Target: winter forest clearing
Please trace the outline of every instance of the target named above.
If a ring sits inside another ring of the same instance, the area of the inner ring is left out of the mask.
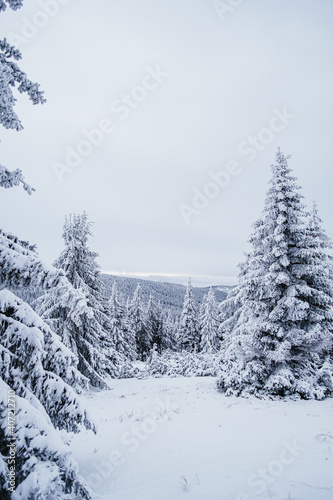
[[[96,417],[99,429],[97,436],[85,431],[75,437],[72,444],[73,455],[79,464],[81,473],[96,493],[96,499],[133,500],[228,500],[272,499],[285,500],[332,500],[333,437],[332,424],[333,403],[331,399],[320,402],[312,401],[275,401],[226,397],[216,392],[216,379],[212,377],[200,378],[151,378],[143,380],[122,380],[110,381],[112,391],[89,394],[83,397],[85,407]]]
[[[234,179],[243,172],[240,162],[235,159],[226,163],[225,170],[209,171],[210,180],[201,189],[193,188],[192,205],[178,202],[179,220],[171,224],[173,211],[170,196],[184,173],[177,159],[162,161],[172,141],[163,147],[157,164],[154,155],[160,151],[142,142],[131,142],[131,119],[124,124],[124,137],[108,117],[100,120],[97,128],[82,131],[85,139],[66,147],[66,162],[52,161],[52,175],[56,173],[57,187],[49,181],[49,173],[31,167],[38,158],[49,154],[61,130],[43,135],[46,142],[23,134],[23,158],[37,186],[48,186],[45,199],[27,181],[16,155],[22,153],[12,134],[24,128],[16,111],[26,117],[15,97],[24,93],[36,105],[47,104],[39,84],[29,80],[17,45],[28,44],[33,53],[39,30],[52,19],[55,24],[64,2],[54,0],[37,4],[43,9],[24,19],[20,37],[12,31],[0,38],[0,120],[6,141],[15,146],[0,166],[0,500],[331,500],[333,498],[333,244],[326,229],[333,223],[321,219],[321,198],[330,199],[322,184],[329,184],[330,168],[324,179],[314,178],[310,160],[306,165],[285,153],[293,143],[301,156],[296,136],[281,149],[275,141],[296,116],[285,105],[273,108],[273,115],[256,135],[240,142],[237,151],[261,170],[248,195],[243,193],[250,179],[244,171],[237,187]],[[113,101],[114,122],[126,120],[170,76],[170,90],[165,90],[165,99],[180,92],[184,97],[183,76],[172,90],[172,76],[159,65],[147,66],[140,83]],[[47,50],[52,52],[56,64],[45,67],[45,82],[55,106],[51,121],[36,125],[41,130],[60,116],[64,127],[74,118],[85,122],[83,113],[60,110],[58,87],[64,82],[51,73],[68,51],[60,51],[50,26]],[[202,154],[196,174],[202,175],[202,164],[214,163],[222,145],[207,159],[203,142],[195,140],[197,128],[192,128],[192,107],[179,123],[190,137],[190,147],[183,138],[182,160],[201,142]],[[240,26],[248,29],[248,17],[265,24],[276,17],[256,7],[245,8]],[[10,19],[22,8],[23,0],[0,0],[0,16]],[[146,124],[150,140],[155,129],[161,131],[155,140],[165,140],[164,125],[170,134],[179,121],[169,114],[172,126],[156,121],[156,128]],[[235,2],[213,2],[213,10],[220,21],[235,10]],[[109,25],[88,37],[71,37],[75,43],[89,39],[94,56],[97,36],[113,36]],[[108,18],[97,13],[100,25],[110,19],[118,27],[117,15],[126,24],[122,8],[111,4]],[[94,117],[99,91],[77,93],[79,112],[94,94],[91,108]],[[115,133],[103,162],[93,147],[102,145],[105,135]],[[324,0],[314,32],[320,36],[326,9],[333,14]],[[191,268],[194,280],[204,279],[206,286],[194,286],[191,277],[181,285],[181,275]],[[91,8],[83,1],[81,7],[87,13],[78,29],[90,24]],[[240,245],[246,251],[238,265],[238,278],[232,275]],[[56,229],[59,213],[63,214],[62,245]],[[213,42],[212,69],[222,56]],[[195,23],[207,22],[207,35],[212,25],[195,10]],[[272,142],[267,161],[256,156]],[[215,117],[220,90],[209,104]],[[149,32],[160,41],[160,55],[164,54],[164,43],[157,31]],[[222,194],[224,209],[219,211],[213,200]],[[102,252],[108,256],[104,274],[100,262]],[[93,176],[84,167],[94,157]],[[164,189],[170,169],[173,171],[172,185]],[[91,247],[96,232],[101,253]],[[40,241],[43,251],[38,251],[30,233]],[[271,54],[268,49],[265,69],[269,74]],[[86,204],[96,217],[96,226],[85,209]],[[124,69],[122,56],[111,63]],[[157,282],[147,279],[152,265]],[[226,24],[225,41],[234,36]],[[123,271],[125,264],[133,266],[133,274]],[[130,35],[135,51],[138,45],[136,35]],[[241,40],[243,29],[238,28],[236,40]],[[234,278],[216,283],[219,276]],[[265,96],[256,99],[259,110]],[[139,20],[143,34],[146,19]],[[165,11],[174,14],[175,4]],[[248,246],[244,229],[249,227]],[[235,117],[234,127],[243,127]],[[200,104],[205,117],[206,102]],[[207,64],[205,50],[201,65]],[[184,168],[192,172],[190,161]]]

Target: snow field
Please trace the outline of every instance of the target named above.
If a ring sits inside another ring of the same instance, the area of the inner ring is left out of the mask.
[[[332,431],[333,401],[276,401],[227,397],[217,392],[215,378],[162,378],[109,380],[111,391],[89,392],[82,399],[98,426],[98,435],[86,431],[74,436],[71,448],[82,475],[93,491],[93,498],[97,500],[239,500],[262,499],[295,500],[331,500],[333,496],[333,435]]]

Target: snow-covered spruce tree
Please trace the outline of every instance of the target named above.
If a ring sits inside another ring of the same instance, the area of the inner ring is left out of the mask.
[[[217,318],[217,306],[213,289],[210,287],[209,292],[205,295],[200,312],[199,318],[200,338],[200,351],[204,353],[208,353],[217,352],[220,346],[218,335],[218,330],[219,324]]]
[[[145,361],[150,350],[152,346],[152,341],[149,330],[147,326],[147,318],[142,304],[141,295],[141,287],[139,283],[136,289],[132,300],[129,305],[128,310],[128,317],[129,325],[135,337],[138,356],[140,360]]]
[[[163,313],[162,314],[163,328],[163,335],[162,350],[170,350],[177,351],[177,343],[176,334],[177,330],[176,321],[177,321],[171,314],[169,310]]]
[[[58,291],[58,295],[53,298],[61,306],[70,308],[72,320],[78,323],[80,315],[88,310],[84,296],[72,287],[62,272],[53,268],[45,266],[39,259],[34,247],[23,241],[0,230],[0,291],[5,287],[12,289],[39,289],[52,287]],[[58,375],[67,383],[77,390],[87,386],[88,380],[77,370],[78,358],[61,342],[59,337],[49,328],[43,327],[45,357],[44,362],[45,369]],[[12,301],[16,303],[14,299],[22,304],[20,309],[29,311],[29,305],[12,294]],[[6,307],[6,311],[11,310],[14,314],[15,306]],[[36,314],[34,320],[37,325],[38,319]],[[4,315],[4,311],[0,310]]]
[[[312,285],[315,286],[323,291],[333,299],[333,259],[332,254],[333,244],[331,239],[327,235],[323,228],[323,224],[318,212],[317,204],[314,200],[311,213],[309,214],[308,223],[308,228],[312,242],[312,248],[314,249],[315,259],[315,264],[319,271],[313,276]],[[328,362],[332,363],[333,357],[333,342],[331,339],[330,359],[325,364],[326,368]],[[331,331],[333,339],[333,325]],[[322,270],[325,269],[324,276]]]
[[[87,214],[73,215],[66,219],[63,235],[65,243],[65,249],[54,263],[55,267],[64,271],[70,283],[85,296],[88,309],[80,315],[79,324],[72,318],[68,307],[59,304],[56,298],[58,294],[57,289],[51,289],[43,296],[37,299],[35,303],[36,310],[61,338],[65,345],[78,356],[79,361],[78,368],[89,380],[92,386],[107,389],[108,387],[104,379],[109,376],[114,377],[119,376],[118,369],[119,356],[115,349],[110,336],[110,320],[107,302],[104,293],[104,286],[100,276],[100,270],[96,260],[97,254],[89,250],[87,243],[88,238],[91,234]]]
[[[173,349],[177,352],[181,351],[182,350],[181,345],[180,328],[181,314],[172,318],[170,314],[169,316],[168,314],[170,322],[169,325],[172,335],[173,339]]]
[[[8,423],[8,402],[7,395],[12,393],[11,387],[0,378],[0,468],[3,473],[0,477],[0,493],[3,500],[12,500],[31,499],[42,500],[52,498],[52,500],[73,499],[91,499],[89,492],[83,483],[78,480],[77,466],[70,456],[68,447],[61,438],[60,433],[51,425],[47,415],[43,408],[31,403],[32,395],[27,392],[20,396],[15,396],[15,405],[16,421],[14,437]],[[8,458],[9,450],[16,450],[15,465],[15,480],[7,471]],[[11,449],[7,446],[11,444],[15,444]],[[10,402],[14,399],[11,395]]]
[[[333,245],[332,241],[327,235],[323,227],[323,222],[319,215],[318,209],[316,201],[314,200],[311,213],[309,214],[308,223],[308,227],[310,234],[314,240],[314,246],[318,247],[322,249],[321,257],[324,258],[323,266],[330,270],[331,274],[331,280],[325,280],[325,285],[329,284],[333,288],[333,258],[331,254],[332,253]],[[333,295],[333,291],[328,292]]]
[[[237,288],[233,292],[234,311],[232,317],[226,319],[228,336],[221,376],[217,386],[228,394],[285,396],[292,395],[304,398],[323,398],[331,395],[333,390],[332,366],[328,356],[332,343],[333,320],[330,270],[325,266],[326,252],[310,231],[299,188],[288,166],[288,159],[278,150],[275,164],[271,166],[273,174],[262,217],[255,225],[250,242],[253,248],[246,258]]]
[[[151,340],[151,344],[156,347],[157,354],[161,354],[167,347],[167,340],[165,337],[164,326],[162,314],[159,306],[157,306],[151,294],[150,295],[147,306],[146,314],[148,335]]]
[[[51,268],[46,268],[38,258],[35,248],[0,230],[0,445],[0,486],[1,498],[21,499],[26,498],[41,499],[63,499],[65,492],[72,500],[78,497],[89,500],[90,496],[78,475],[77,466],[70,458],[70,452],[61,435],[55,428],[78,432],[81,427],[92,428],[93,426],[72,387],[79,387],[87,383],[77,369],[78,359],[61,343],[59,338],[37,315],[29,306],[3,287],[32,286],[51,286],[55,283],[62,292],[59,298],[69,303],[72,310],[73,318],[77,317],[86,306],[83,296],[72,288],[62,272]],[[8,440],[12,441],[16,437],[15,489],[8,480]],[[15,396],[16,408],[16,429],[10,429],[8,425],[8,391]]]
[[[112,341],[112,343],[115,347],[116,351],[131,361],[136,359],[136,341],[132,329],[128,325],[125,308],[123,305],[121,300],[119,300],[117,283],[116,280],[113,284],[112,289],[111,296],[109,300],[110,322],[110,334]]]
[[[180,317],[179,332],[179,349],[191,352],[198,350],[200,341],[197,317],[197,313],[193,296],[193,290],[191,282],[191,279],[189,279],[184,299],[183,307],[182,312]]]
[[[63,380],[67,380],[75,385],[80,383],[82,375],[77,371],[73,362],[74,355],[62,344],[60,340],[30,307],[8,290],[0,290],[0,334],[2,354],[0,369],[2,376],[18,395],[27,389],[34,395],[43,406],[55,427],[73,431],[78,431],[80,424],[87,424],[87,428],[91,427],[81,404],[72,388]],[[8,357],[8,365],[3,361]]]
[[[220,342],[221,350],[224,351],[230,342],[231,334],[236,327],[237,322],[239,321],[239,317],[242,311],[242,295],[239,290],[242,290],[243,278],[246,280],[248,260],[239,264],[240,271],[238,275],[238,285],[230,290],[225,300],[220,303],[218,307],[217,319],[219,324],[218,331],[218,337]],[[246,260],[249,255],[245,254]],[[243,315],[242,321],[244,321],[244,317]],[[254,226],[258,223],[257,221]]]

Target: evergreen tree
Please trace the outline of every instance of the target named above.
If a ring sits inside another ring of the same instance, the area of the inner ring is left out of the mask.
[[[39,500],[61,500],[65,498],[69,500],[88,500],[92,498],[82,479],[78,474],[77,464],[71,459],[68,446],[64,442],[61,435],[50,422],[47,414],[42,407],[37,405],[32,394],[27,391],[22,391],[20,396],[14,395],[10,385],[6,384],[0,377],[0,492],[2,500],[30,499]],[[9,450],[15,450],[15,476],[10,476],[8,472]],[[15,408],[15,430],[8,426],[8,409]],[[11,406],[15,400],[15,407]],[[12,444],[12,448],[7,447]]]
[[[131,360],[136,360],[136,341],[132,331],[128,324],[125,308],[119,298],[118,294],[117,281],[113,283],[111,295],[109,302],[110,316],[110,333],[113,345],[115,346],[116,351],[123,355],[125,357]]]
[[[191,352],[197,350],[199,346],[199,334],[198,329],[197,314],[194,300],[193,295],[193,290],[191,282],[191,279],[189,279],[184,299],[183,307],[180,319],[179,332],[179,346],[181,350],[185,350]]]
[[[141,299],[141,287],[139,283],[136,289],[132,300],[129,306],[128,313],[129,324],[132,331],[135,337],[136,341],[137,351],[139,358],[143,361],[145,361],[150,350],[152,346],[152,341],[149,330],[147,326],[147,319],[143,307]]]
[[[92,385],[104,389],[109,388],[103,378],[108,376],[117,377],[119,357],[110,338],[110,318],[108,314],[108,308],[106,299],[103,294],[104,287],[101,280],[99,267],[96,262],[97,254],[88,250],[87,241],[91,233],[87,216],[84,212],[82,215],[74,215],[66,219],[63,236],[65,243],[65,249],[54,263],[55,267],[63,270],[72,286],[83,294],[87,302],[87,310],[80,315],[79,322],[73,320],[70,309],[59,304],[57,300],[58,293],[57,289],[52,289],[34,303],[38,312],[60,336],[65,345],[78,356],[79,362],[78,368],[89,380]]]
[[[170,311],[165,312],[167,313],[162,314],[163,320],[162,318],[163,324],[163,335],[162,350],[177,350],[177,346],[176,331],[177,333],[176,320],[171,315]]]
[[[317,270],[313,275],[311,282],[312,286],[323,291],[333,299],[333,258],[331,253],[333,246],[332,240],[328,236],[323,228],[321,219],[318,212],[317,204],[314,200],[313,204],[312,211],[309,215],[308,224],[308,229],[310,236],[312,239],[312,247],[314,255],[314,265]],[[331,341],[329,342],[331,354],[331,360],[333,353],[333,324],[330,330],[331,330]],[[313,307],[317,307],[315,303]]]
[[[0,333],[2,356],[0,367],[0,371],[3,378],[15,391],[17,395],[28,390],[33,394],[43,406],[55,427],[77,432],[80,425],[87,423],[89,429],[89,421],[74,391],[64,380],[67,380],[75,385],[80,385],[82,376],[76,369],[75,357],[60,341],[60,340],[27,304],[7,290],[1,290],[0,295]]]
[[[217,317],[219,325],[218,330],[218,335],[220,342],[221,349],[225,350],[231,337],[231,335],[237,324],[240,320],[240,314],[245,312],[242,308],[242,284],[246,281],[248,260],[249,260],[249,254],[245,254],[246,260],[239,264],[240,271],[238,277],[239,284],[230,290],[225,300],[220,303],[218,307],[218,313]],[[253,226],[256,227],[261,221],[256,221]],[[241,321],[245,321],[244,314]]]
[[[78,359],[61,342],[59,338],[37,315],[23,300],[18,298],[3,286],[51,286],[55,283],[62,291],[61,297],[69,303],[75,319],[86,307],[84,299],[80,293],[74,290],[61,272],[51,268],[45,268],[39,259],[34,247],[0,231],[0,424],[0,468],[3,473],[0,477],[0,490],[3,498],[15,498],[36,498],[44,499],[50,496],[55,499],[64,498],[64,492],[68,492],[68,498],[77,498],[90,499],[89,494],[79,477],[76,464],[71,460],[69,450],[56,428],[72,432],[78,432],[82,426],[95,429],[72,387],[86,386],[86,380],[77,369]],[[8,457],[8,440],[16,438],[16,481],[14,486],[9,482],[7,465]],[[8,393],[12,394],[16,405],[16,429],[8,428]]]
[[[159,354],[161,354],[163,350],[167,349],[169,343],[165,335],[163,318],[161,310],[159,306],[160,305],[156,305],[151,293],[149,299],[147,306],[146,316],[147,320],[148,335],[151,339],[151,344],[156,346],[156,349]]]
[[[124,336],[123,321],[123,316],[120,304],[119,304],[117,284],[115,280],[112,287],[111,295],[109,301],[110,323],[110,331],[111,341],[117,351],[120,353],[126,354],[126,349]]]
[[[316,201],[313,201],[312,211],[309,215],[308,222],[308,229],[311,235],[314,240],[314,246],[319,248],[323,251],[319,254],[324,260],[322,263],[323,266],[330,270],[331,274],[331,279],[328,283],[333,287],[333,258],[331,253],[333,246],[332,240],[328,237],[325,231],[322,226],[323,222],[319,215],[318,209]],[[327,280],[325,280],[326,285],[327,285]],[[330,293],[333,294],[332,290]]]
[[[180,324],[181,316],[177,316],[173,317],[170,312],[169,312],[167,316],[166,327],[169,332],[169,334],[168,335],[171,341],[171,350],[177,351],[177,352],[182,350],[181,347],[180,326]]]
[[[225,361],[218,387],[229,394],[267,394],[281,396],[294,394],[304,398],[322,398],[331,394],[333,389],[332,367],[326,359],[332,344],[332,283],[329,269],[323,264],[326,260],[326,252],[309,228],[299,189],[288,165],[288,159],[278,150],[275,163],[272,167],[273,174],[262,217],[255,225],[250,242],[253,248],[243,264],[238,287],[232,292],[231,305],[232,317],[226,317],[222,330],[227,333],[225,348]],[[230,309],[230,299],[225,306]]]
[[[200,350],[205,353],[217,352],[219,348],[218,329],[219,326],[217,318],[217,307],[214,292],[210,286],[209,292],[204,297],[200,313],[199,321],[200,331]]]

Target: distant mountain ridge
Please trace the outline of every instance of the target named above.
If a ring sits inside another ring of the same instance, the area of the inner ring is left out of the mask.
[[[142,298],[144,303],[148,302],[151,293],[156,303],[160,303],[163,309],[169,309],[174,316],[178,316],[182,309],[186,286],[175,283],[151,281],[144,279],[112,275],[106,274],[102,274],[102,279],[105,285],[108,296],[111,295],[112,285],[116,280],[119,292],[123,294],[125,298],[132,299],[135,289],[139,283],[141,286]],[[228,293],[233,287],[228,285],[216,285],[212,287],[215,293],[215,297],[218,303],[224,301]],[[204,296],[208,291],[210,287],[193,287],[193,294],[198,308],[202,301]]]

